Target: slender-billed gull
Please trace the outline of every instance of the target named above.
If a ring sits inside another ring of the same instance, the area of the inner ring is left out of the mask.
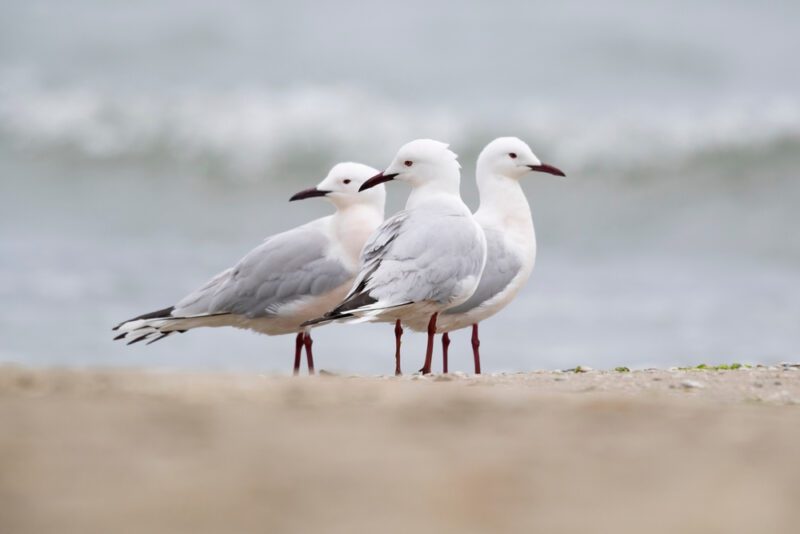
[[[359,257],[365,241],[380,225],[384,218],[385,188],[378,187],[366,192],[359,192],[360,187],[379,171],[368,166],[356,163],[340,163],[333,167],[327,176],[317,187],[298,192],[290,200],[324,197],[334,204],[335,213],[268,238],[239,261],[235,266],[225,270],[173,306],[133,318],[114,327],[121,333],[114,339],[125,339],[130,344],[145,340],[151,343],[175,333],[198,327],[230,326],[247,329],[270,335],[296,333],[294,372],[299,373],[301,350],[305,346],[309,373],[313,374],[312,340],[308,329],[302,326],[303,322],[319,316],[341,301],[351,286],[359,267]]]
[[[310,325],[340,319],[396,322],[398,357],[400,323],[411,318],[427,322],[428,342],[423,373],[430,373],[437,316],[441,311],[464,302],[475,292],[486,258],[486,241],[483,232],[460,197],[460,168],[456,155],[442,142],[422,139],[410,142],[401,148],[388,168],[362,185],[360,189],[365,190],[390,180],[407,181],[412,187],[405,209],[385,221],[365,245],[361,259],[362,265],[351,290],[342,303],[319,319],[305,323]],[[395,372],[401,372],[398,358]]]
[[[530,208],[519,180],[528,173],[536,171],[562,176],[566,175],[555,167],[541,162],[526,143],[515,137],[504,137],[492,140],[477,157],[476,179],[480,196],[480,205],[474,216],[485,233],[487,244],[487,262],[477,289],[466,302],[443,311],[437,320],[437,332],[442,333],[443,371],[448,373],[448,349],[450,341],[448,333],[472,325],[472,343],[475,373],[479,374],[481,370],[480,363],[478,324],[495,314],[512,301],[529,278],[534,266],[536,251],[536,240]],[[412,330],[423,331],[427,328],[425,322],[415,318],[406,322]]]

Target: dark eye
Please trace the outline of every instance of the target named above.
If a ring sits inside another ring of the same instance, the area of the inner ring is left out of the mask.
[[[512,152],[508,154],[510,158],[515,159],[517,158],[517,154]]]
[[[351,183],[351,179],[344,179],[343,182],[344,184],[348,184]]]
[[[407,167],[411,167],[413,164],[413,162],[409,160],[406,160],[404,163],[405,166]]]

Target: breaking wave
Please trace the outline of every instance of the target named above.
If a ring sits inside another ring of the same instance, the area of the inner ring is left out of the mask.
[[[449,141],[468,163],[486,141],[497,135],[520,135],[551,161],[570,162],[571,169],[624,169],[641,165],[657,167],[706,154],[758,154],[775,149],[796,151],[800,144],[800,104],[793,99],[774,100],[766,107],[762,103],[726,102],[709,109],[632,109],[603,113],[583,113],[539,103],[519,102],[513,118],[486,116],[477,111],[449,107],[414,109],[351,87],[312,87],[280,92],[255,87],[224,91],[194,91],[142,94],[108,92],[82,87],[57,88],[29,87],[5,87],[0,94],[0,144],[57,160],[67,158],[94,161],[146,161],[149,165],[194,164],[209,174],[235,179],[253,179],[282,172],[299,164],[327,165],[331,160],[346,159],[363,160],[378,165],[405,141],[417,137],[433,137]]]

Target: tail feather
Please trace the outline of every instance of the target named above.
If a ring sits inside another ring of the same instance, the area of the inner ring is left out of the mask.
[[[226,313],[206,314],[183,316],[173,316],[174,308],[173,306],[135,317],[119,324],[111,330],[120,332],[112,339],[126,341],[130,345],[146,340],[148,345],[175,333],[182,333],[192,328],[200,326],[213,326],[218,325],[219,321],[214,319],[231,314]]]

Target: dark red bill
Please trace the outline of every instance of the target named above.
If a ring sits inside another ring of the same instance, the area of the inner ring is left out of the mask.
[[[559,169],[553,166],[548,164],[543,163],[538,165],[527,165],[533,171],[548,173],[554,175],[565,177],[565,173]]]
[[[310,188],[299,192],[292,196],[289,200],[292,201],[325,196],[330,193],[330,191],[317,189],[316,187],[314,188]]]
[[[386,174],[380,173],[367,180],[360,186],[359,191],[360,192],[373,187],[379,184],[393,180],[397,175],[397,173],[391,174]]]

